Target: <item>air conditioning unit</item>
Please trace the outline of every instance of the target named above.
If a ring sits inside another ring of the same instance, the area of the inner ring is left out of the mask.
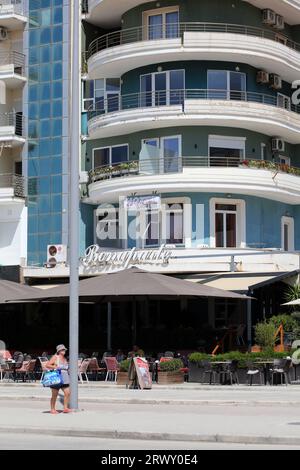
[[[1,41],[9,39],[8,38],[8,30],[6,28],[0,27],[0,39]]]
[[[265,9],[264,11],[263,9],[263,22],[264,24],[274,26],[276,23],[276,14],[273,10],[269,9]]]
[[[277,137],[273,137],[275,138],[272,138],[272,144],[271,142],[272,151],[275,152],[284,152],[285,150],[285,143],[283,139]]]
[[[285,28],[285,24],[284,19],[281,15],[276,15],[276,21],[274,27],[275,28],[279,30],[283,30]]]
[[[47,248],[47,267],[53,268],[58,265],[61,265],[66,264],[67,258],[67,249],[66,245],[48,245]]]
[[[257,76],[257,83],[264,84],[268,84],[270,80],[269,77],[269,73],[264,71],[258,71]]]
[[[270,81],[269,81],[271,89],[272,88],[278,90],[282,88],[282,80],[280,76],[276,74],[270,74],[269,77]]]

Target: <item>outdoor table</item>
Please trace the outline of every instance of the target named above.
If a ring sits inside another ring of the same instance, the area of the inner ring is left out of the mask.
[[[265,385],[271,384],[270,383],[269,366],[273,365],[274,363],[274,361],[268,360],[259,360],[252,363],[254,364],[263,366],[264,378]]]

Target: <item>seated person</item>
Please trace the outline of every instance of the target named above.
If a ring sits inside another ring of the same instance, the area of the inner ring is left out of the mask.
[[[125,358],[125,356],[122,350],[120,349],[117,350],[116,359],[118,363],[122,362]]]
[[[132,350],[133,351],[129,352],[128,357],[144,357],[145,355],[144,351],[136,345],[134,345]]]

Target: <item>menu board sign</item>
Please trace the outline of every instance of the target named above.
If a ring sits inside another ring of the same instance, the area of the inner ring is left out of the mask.
[[[149,365],[146,359],[141,357],[134,357],[134,362],[136,370],[138,383],[141,389],[151,389],[152,387],[152,380],[151,375],[149,369]]]

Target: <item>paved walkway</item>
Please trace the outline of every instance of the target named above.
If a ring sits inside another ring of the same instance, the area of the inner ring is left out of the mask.
[[[50,415],[48,411],[49,390],[43,388],[38,384],[0,384],[0,433],[23,433],[30,435],[62,435],[62,436],[109,439],[127,439],[141,441],[161,441],[228,443],[259,445],[295,445],[300,447],[300,386],[256,387],[244,387],[240,386],[226,387],[189,384],[167,388],[157,385],[151,391],[128,390],[123,387],[98,383],[80,386],[79,393],[81,411],[68,415],[60,414],[56,416]]]
[[[251,386],[215,386],[191,384],[187,383],[182,385],[166,387],[162,386],[154,386],[152,390],[135,390],[127,389],[123,386],[117,386],[113,384],[97,383],[79,385],[79,400],[83,403],[155,404],[204,405],[208,404],[261,405],[289,405],[300,406],[300,386]],[[44,389],[39,383],[35,384],[21,384],[5,383],[0,385],[0,400],[36,400],[41,401],[49,399],[50,393],[48,389]]]

